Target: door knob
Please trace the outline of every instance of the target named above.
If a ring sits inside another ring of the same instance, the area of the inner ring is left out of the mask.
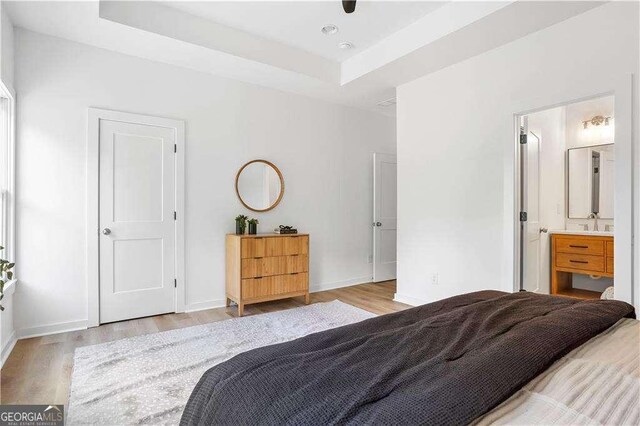
[[[376,222],[376,226],[378,227],[382,226],[382,223],[380,222]]]
[[[548,228],[543,228],[545,227],[539,229],[540,233],[546,233],[548,232]]]
[[[108,235],[111,234],[111,230],[108,228],[104,228],[102,231],[102,232],[104,235]]]

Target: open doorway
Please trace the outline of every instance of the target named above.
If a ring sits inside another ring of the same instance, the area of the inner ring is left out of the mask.
[[[605,96],[530,113],[519,117],[520,132],[518,156],[519,162],[519,184],[516,188],[518,204],[519,238],[517,262],[519,289],[546,294],[556,294],[586,299],[601,297],[602,293],[614,286],[614,219],[615,131],[614,96]]]

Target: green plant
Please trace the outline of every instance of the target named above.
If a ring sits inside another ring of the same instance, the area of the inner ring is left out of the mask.
[[[13,273],[11,270],[15,265],[15,263],[10,262],[7,260],[0,258],[0,302],[4,296],[4,287],[7,282],[13,279]],[[0,311],[4,311],[4,307],[0,304]],[[4,247],[0,246],[0,251],[4,250]]]
[[[235,219],[237,227],[238,228],[239,228],[242,234],[243,234],[246,228],[246,225],[248,217],[245,215],[238,215]]]
[[[248,223],[252,225],[257,225],[259,223],[258,219],[253,218],[248,220]]]

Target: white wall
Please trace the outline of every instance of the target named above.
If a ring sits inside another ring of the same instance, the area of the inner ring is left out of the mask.
[[[260,219],[260,231],[266,231],[280,224],[291,224],[311,234],[311,289],[328,288],[369,281],[373,270],[367,259],[371,251],[372,155],[374,151],[395,153],[395,122],[391,118],[119,54],[19,29],[16,33],[16,89],[20,98],[18,109],[18,260],[21,266],[20,287],[16,294],[16,326],[25,334],[81,327],[87,318],[85,198],[87,107],[98,107],[186,120],[186,298],[189,310],[220,305],[224,297],[224,234],[234,231],[234,217],[241,212]],[[284,175],[286,191],[280,206],[262,215],[243,210],[234,192],[234,176],[242,164],[257,157],[275,162]]]
[[[11,88],[13,88],[14,82],[14,30],[12,22],[0,2],[0,47],[1,51],[0,58],[0,75],[3,82]]]
[[[514,191],[513,186],[514,114],[525,112],[527,108],[551,106],[566,94],[597,92],[606,85],[611,90],[622,77],[635,74],[634,86],[637,88],[638,58],[638,3],[612,2],[496,49],[398,87],[398,299],[416,303],[438,299],[461,293],[489,288],[513,291],[513,231]],[[431,285],[428,278],[433,273],[439,273],[439,284]],[[630,239],[616,236],[616,245]],[[638,103],[637,89],[633,95],[634,108]],[[622,168],[620,174],[627,173],[629,168]]]

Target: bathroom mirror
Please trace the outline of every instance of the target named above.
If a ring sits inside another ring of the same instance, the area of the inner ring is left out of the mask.
[[[614,219],[614,144],[608,144],[570,149],[568,151],[568,217],[572,219],[583,219],[588,218],[590,214],[595,213],[602,219]]]
[[[237,194],[242,204],[247,208],[253,211],[260,212],[268,211],[277,206],[283,196],[284,188],[284,181],[280,170],[273,164],[265,160],[254,160],[243,165],[237,173],[235,185]]]

